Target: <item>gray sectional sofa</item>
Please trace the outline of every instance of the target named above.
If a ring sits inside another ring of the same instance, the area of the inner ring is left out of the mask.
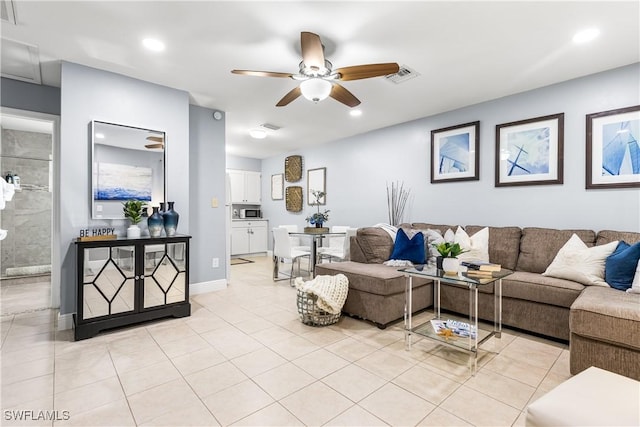
[[[640,233],[605,230],[597,233],[591,230],[563,230],[529,227],[489,227],[489,257],[491,262],[498,263],[514,273],[503,280],[503,324],[512,327],[557,339],[570,342],[570,368],[573,375],[593,365],[640,380],[640,295],[600,286],[585,286],[576,282],[542,275],[563,245],[575,233],[589,246],[604,244],[619,239],[631,244],[640,241]],[[360,228],[350,242],[351,260],[347,262],[317,264],[316,274],[345,274],[349,279],[349,293],[343,309],[345,314],[371,321],[383,328],[395,321],[402,319],[404,311],[405,276],[397,271],[400,267],[389,267],[381,264],[390,258],[394,242],[388,233],[377,227]],[[468,315],[468,292],[466,288],[454,286],[443,286],[441,292],[442,309]],[[428,280],[414,280],[413,310],[420,311],[433,305],[433,284]],[[494,310],[493,286],[479,288],[479,318],[487,320],[492,319]],[[443,234],[448,229],[456,230],[457,226],[422,223],[403,224],[414,229],[437,229]],[[484,227],[475,225],[463,227],[471,236]]]

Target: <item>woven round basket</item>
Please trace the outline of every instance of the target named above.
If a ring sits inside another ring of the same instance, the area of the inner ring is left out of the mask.
[[[300,318],[303,324],[313,326],[327,326],[336,323],[340,318],[341,314],[332,314],[319,309],[316,304],[317,296],[298,289],[297,294],[297,303],[298,313],[300,314]]]

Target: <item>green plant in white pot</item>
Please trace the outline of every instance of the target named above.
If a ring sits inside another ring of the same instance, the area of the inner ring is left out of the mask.
[[[437,267],[445,271],[445,273],[454,274],[458,273],[460,266],[460,261],[457,257],[463,253],[468,252],[468,250],[462,249],[459,243],[441,242],[433,245],[441,256],[442,258],[440,266],[438,263]]]
[[[143,217],[143,211],[146,207],[146,203],[135,199],[132,199],[122,203],[123,207],[123,213],[126,219],[130,219],[131,224],[127,230],[127,238],[139,238],[141,234],[140,228],[137,224],[141,222]]]

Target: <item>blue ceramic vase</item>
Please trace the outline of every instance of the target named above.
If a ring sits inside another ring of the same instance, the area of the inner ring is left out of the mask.
[[[159,212],[159,207],[153,207],[153,211],[152,215],[148,217],[147,223],[150,237],[155,238],[160,237],[164,226],[164,220],[163,216]]]
[[[164,226],[165,232],[167,236],[172,236],[176,234],[179,219],[179,215],[174,209],[174,202],[168,202],[168,209],[163,214],[164,222]]]

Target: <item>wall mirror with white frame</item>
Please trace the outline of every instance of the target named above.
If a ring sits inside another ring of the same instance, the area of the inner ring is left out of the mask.
[[[166,136],[165,132],[93,120],[91,125],[92,173],[91,198],[92,219],[123,219],[122,203],[127,200],[135,199],[143,201],[150,207],[157,206],[166,200]]]

